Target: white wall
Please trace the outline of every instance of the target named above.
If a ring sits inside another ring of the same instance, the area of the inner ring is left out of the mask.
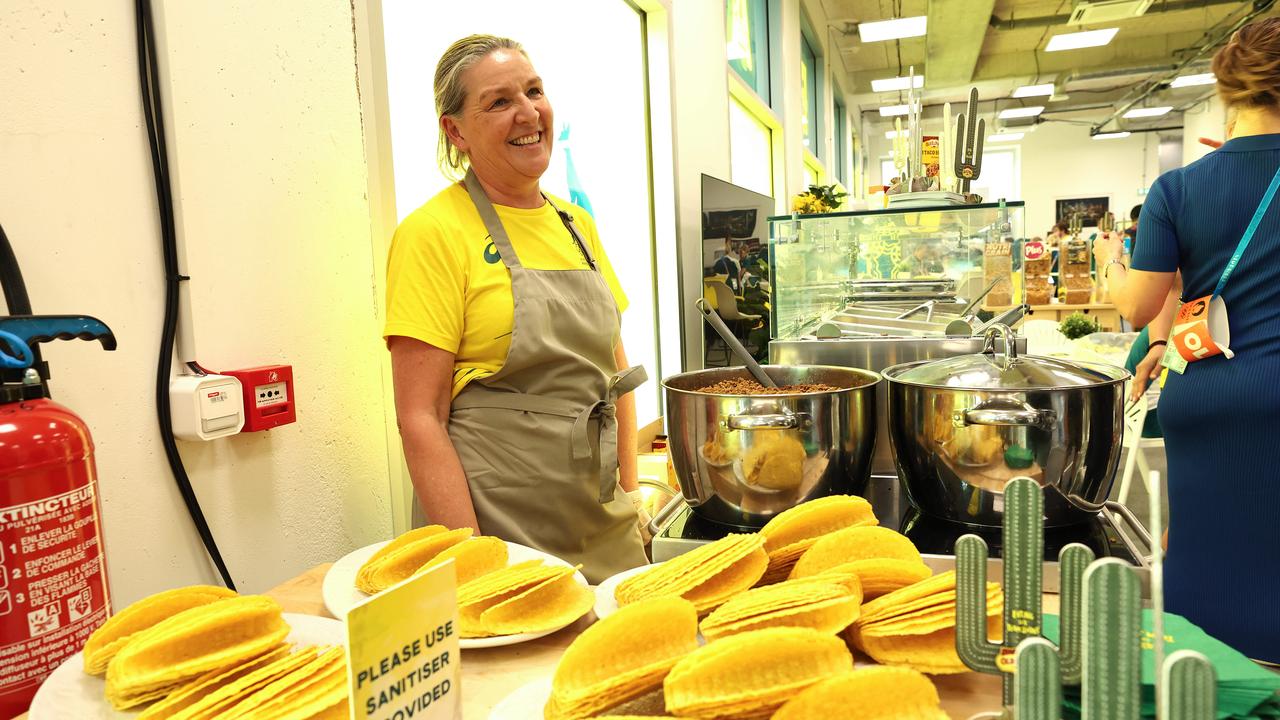
[[[167,3],[174,88],[166,94],[177,119],[168,140],[177,145],[201,363],[217,369],[281,362],[294,365],[299,423],[204,444],[180,443],[189,473],[235,579],[245,591],[260,591],[390,533],[385,411],[376,295],[363,144],[353,61],[352,7],[348,1],[265,3],[240,0],[222,3]],[[216,580],[175,489],[159,441],[152,395],[162,309],[159,227],[137,84],[132,4],[68,0],[54,13],[38,0],[15,0],[0,8],[6,40],[0,47],[0,159],[0,216],[22,265],[36,313],[89,313],[107,322],[120,339],[114,354],[83,342],[48,345],[55,398],[80,412],[95,436],[111,584],[117,606],[166,587]]]
[[[1089,139],[1087,126],[1047,123],[1039,126],[1017,143],[1021,147],[1022,191],[1026,205],[1026,235],[1042,237],[1059,218],[1055,218],[1055,199],[1109,195],[1111,210],[1117,218],[1127,220],[1130,209],[1145,199],[1138,191],[1145,191],[1158,177],[1159,160],[1158,153],[1159,137],[1153,133],[1136,133],[1126,138],[1107,140]]]
[[[1182,149],[1182,165],[1188,165],[1211,151],[1210,147],[1199,142],[1200,137],[1225,141],[1226,107],[1215,93],[1204,102],[1188,110],[1184,115],[1184,127]]]

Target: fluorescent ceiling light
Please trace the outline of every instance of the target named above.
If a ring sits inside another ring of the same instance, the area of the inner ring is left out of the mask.
[[[927,34],[927,16],[916,16],[891,20],[859,23],[858,28],[862,42],[874,42],[913,37],[923,36]]]
[[[1037,116],[1043,112],[1045,106],[1029,106],[1031,107],[1009,108],[1001,111],[998,115],[998,119],[1024,118]]]
[[[1099,140],[1118,139],[1128,137],[1131,133],[1127,131],[1120,132],[1116,132],[1100,133],[1092,136],[1092,139]]]
[[[1046,96],[1053,96],[1055,87],[1053,83],[1022,86],[1013,91],[1012,98],[1022,98]]]
[[[1216,82],[1216,77],[1212,72],[1197,74],[1180,76],[1176,78],[1170,83],[1170,87],[1175,88],[1212,84]]]
[[[1045,47],[1046,51],[1059,51],[1101,46],[1107,45],[1114,38],[1119,28],[1108,28],[1106,29],[1096,30],[1062,34],[1053,36]]]
[[[885,138],[889,140],[894,140],[897,136],[897,131],[891,130],[885,133]],[[910,132],[908,129],[904,128],[902,132],[905,137],[910,137]]]
[[[879,114],[883,117],[905,116],[909,113],[910,109],[908,105],[904,104],[898,105],[879,107]]]
[[[1021,132],[1009,132],[1005,133],[992,134],[985,139],[989,142],[1010,142],[1019,140],[1023,138],[1025,133]]]
[[[913,84],[910,77],[899,77],[876,80],[871,81],[872,88],[874,92],[883,92],[907,90],[910,84],[915,88],[919,88],[923,87],[924,81],[923,75],[915,75]]]
[[[1141,118],[1158,117],[1166,114],[1172,110],[1172,106],[1160,106],[1162,107],[1135,108],[1128,111],[1121,116],[1124,118]]]

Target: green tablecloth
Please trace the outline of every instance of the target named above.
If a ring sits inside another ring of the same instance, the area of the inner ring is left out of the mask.
[[[1164,617],[1166,657],[1177,650],[1190,649],[1205,655],[1214,666],[1218,679],[1218,719],[1280,718],[1280,675],[1258,665],[1179,615],[1166,613]],[[1155,718],[1155,682],[1154,651],[1151,645],[1153,612],[1144,609],[1143,616],[1142,690],[1144,718]],[[1064,691],[1064,717],[1076,718],[1080,717],[1080,687],[1066,687]],[[1055,615],[1045,615],[1043,625],[1044,637],[1056,643],[1059,636],[1059,618]]]

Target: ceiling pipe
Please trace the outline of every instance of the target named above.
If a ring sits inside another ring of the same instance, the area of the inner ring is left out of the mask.
[[[1072,14],[1030,17],[1023,19],[1010,18],[1006,20],[992,14],[990,20],[990,27],[999,30],[1008,30],[1043,27],[1069,24]],[[1231,0],[1170,0],[1165,2],[1154,5],[1146,11],[1142,17],[1153,14],[1175,12],[1186,10],[1199,9],[1215,5],[1232,4]]]
[[[1254,0],[1251,10],[1224,30],[1198,46],[1184,59],[1158,79],[1154,78],[1136,88],[1136,96],[1122,104],[1118,103],[1116,109],[1105,119],[1091,127],[1090,135],[1098,134],[1109,123],[1124,115],[1127,111],[1144,101],[1156,92],[1166,87],[1187,67],[1198,61],[1205,55],[1226,42],[1235,31],[1269,10],[1275,5],[1276,0]]]

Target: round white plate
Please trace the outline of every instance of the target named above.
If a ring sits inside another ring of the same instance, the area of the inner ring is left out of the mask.
[[[87,675],[83,670],[82,653],[77,653],[65,661],[47,678],[34,697],[29,713],[29,720],[127,720],[136,716],[141,710],[120,711],[114,710],[104,696],[105,681],[104,677]],[[346,645],[346,624],[333,619],[284,612],[284,619],[292,629],[285,641],[305,645]]]
[[[325,575],[322,585],[322,596],[326,609],[337,618],[344,618],[351,608],[370,597],[355,587],[355,580],[358,570],[375,553],[390,541],[384,541],[363,547],[349,553],[334,563]],[[559,630],[562,626],[547,631],[481,638],[463,638],[459,641],[461,649],[471,649],[502,646],[524,642],[542,637]],[[508,541],[508,563],[513,564],[529,560],[538,559],[549,565],[573,567],[570,563],[557,557],[526,546]],[[579,584],[589,588],[587,580],[580,571],[575,573],[575,578]]]
[[[594,590],[596,599],[594,609],[597,619],[602,619],[616,612],[619,608],[615,595],[616,588],[622,581],[646,571],[657,567],[663,563],[644,565],[621,572],[604,580]]]
[[[529,682],[514,691],[494,706],[489,715],[489,720],[540,720],[544,717],[543,708],[551,697],[552,681],[550,676]]]

